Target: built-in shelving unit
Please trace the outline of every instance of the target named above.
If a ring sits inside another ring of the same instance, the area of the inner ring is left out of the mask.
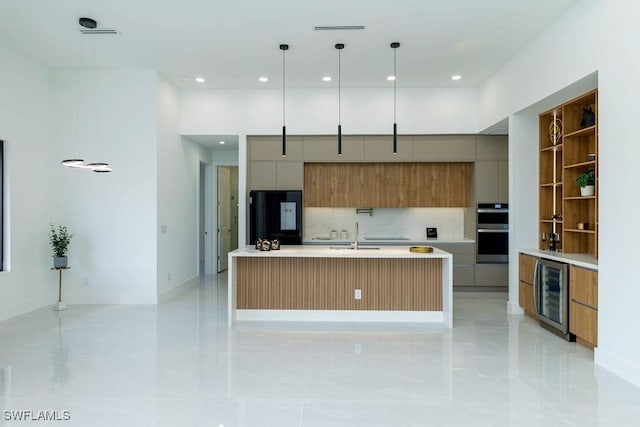
[[[550,238],[556,237],[556,250],[568,253],[586,253],[597,257],[598,249],[598,126],[597,89],[582,96],[570,101],[540,115],[539,120],[539,139],[540,143],[539,160],[539,249],[550,249]],[[595,192],[593,196],[582,196],[575,181],[580,174],[591,169],[595,172]],[[586,126],[583,120],[584,109],[591,109],[595,115],[595,124]]]

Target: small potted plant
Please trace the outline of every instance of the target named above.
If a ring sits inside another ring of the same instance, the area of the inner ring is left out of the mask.
[[[73,234],[70,234],[67,227],[61,225],[56,228],[53,224],[50,224],[51,228],[50,227],[49,239],[53,254],[53,258],[54,268],[66,268],[68,264],[67,254],[69,245]]]
[[[581,196],[593,196],[595,191],[595,173],[593,169],[589,169],[581,173],[576,179],[576,183],[580,188]]]

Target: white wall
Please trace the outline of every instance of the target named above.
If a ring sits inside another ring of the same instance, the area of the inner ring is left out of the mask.
[[[209,161],[209,152],[197,144],[183,138],[179,135],[178,126],[179,115],[178,108],[178,95],[176,89],[164,79],[160,78],[157,85],[158,171],[157,177],[158,183],[157,193],[158,205],[157,251],[158,257],[158,292],[159,296],[177,291],[182,285],[186,285],[198,276],[199,255],[198,248],[198,201],[200,161]]]
[[[51,169],[57,167],[51,156],[54,146],[51,129],[52,95],[49,87],[47,70],[5,47],[0,46],[0,125],[0,139],[5,140],[5,212],[8,216],[5,227],[6,241],[5,258],[9,258],[8,271],[0,272],[0,320],[15,316],[55,302],[57,298],[57,275],[49,269],[52,265],[47,235],[50,222],[57,219],[51,211],[51,204],[55,189],[51,184]]]
[[[54,222],[67,224],[75,235],[72,242],[69,262],[72,269],[66,274],[64,299],[69,303],[155,303],[157,298],[157,273],[156,269],[157,225],[156,179],[157,173],[156,85],[156,73],[150,70],[92,71],[91,97],[82,92],[77,96],[78,82],[76,73],[68,71],[53,72],[52,83],[55,92],[56,152],[47,159],[56,164],[63,158],[79,153],[85,160],[110,162],[115,172],[108,174],[97,174],[84,170],[74,170],[58,166],[54,168],[55,189],[53,194],[57,215]],[[73,113],[77,100],[81,100],[77,121]],[[77,122],[80,143],[77,143],[74,130]]]
[[[640,157],[640,146],[637,142],[633,112],[637,109],[638,81],[640,62],[637,52],[640,29],[636,23],[640,12],[640,2],[632,0],[582,0],[493,76],[480,90],[481,126],[486,126],[558,93],[569,95],[572,83],[597,71],[599,94],[599,165],[600,169],[599,242],[599,345],[595,352],[595,362],[640,386],[640,342],[634,338],[640,319],[637,303],[640,299],[635,252],[627,248],[640,239],[640,229],[635,226],[640,201],[631,188],[630,179]],[[530,171],[517,172],[511,176],[511,210],[523,220],[513,228],[512,242],[530,247],[536,245],[529,230],[538,230],[534,217],[523,212],[535,206],[537,190],[519,185]],[[511,117],[510,126],[510,161],[522,165],[533,152],[536,139],[526,135],[529,124],[517,117]],[[515,295],[512,275],[510,302],[518,301]],[[532,193],[527,197],[513,192],[527,189]]]
[[[256,90],[184,90],[180,92],[181,133],[189,135],[234,134],[256,135],[261,134],[280,134],[282,125],[282,93],[278,90],[261,89]],[[457,89],[432,89],[398,88],[397,122],[400,134],[421,133],[476,133],[478,129],[478,94],[476,89],[467,88]],[[393,121],[393,92],[386,89],[342,89],[342,126],[344,134],[391,134]],[[333,89],[288,89],[286,98],[287,130],[288,134],[335,134],[337,130],[337,91]]]

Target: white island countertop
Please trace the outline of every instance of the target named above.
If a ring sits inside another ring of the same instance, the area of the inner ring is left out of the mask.
[[[409,251],[409,246],[381,246],[374,250],[371,245],[361,246],[356,250],[347,248],[349,246],[313,245],[287,245],[278,250],[264,251],[257,250],[252,246],[246,246],[229,253],[231,257],[295,257],[348,258],[452,258],[452,254],[433,247],[433,253],[414,253]]]
[[[254,246],[246,246],[229,252],[228,294],[228,325],[232,326],[237,321],[354,321],[439,323],[450,329],[453,325],[452,313],[453,255],[435,247],[431,253],[414,253],[409,251],[409,246],[382,246],[372,249],[370,245],[351,250],[347,246],[287,245],[278,250],[264,251],[256,250]],[[358,280],[368,272],[353,273],[364,263],[371,263],[381,268],[380,273],[364,282]],[[401,265],[404,275],[388,277],[385,273]],[[390,298],[388,306],[379,302],[389,298],[387,294],[398,294],[397,298]],[[422,295],[417,300],[410,296],[414,293]],[[332,293],[329,298],[324,294],[328,289]],[[420,274],[410,273],[414,267]],[[312,274],[305,279],[305,271]]]

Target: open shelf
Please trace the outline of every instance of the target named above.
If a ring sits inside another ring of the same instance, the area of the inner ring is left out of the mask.
[[[594,90],[539,115],[539,234],[538,239],[540,249],[549,249],[548,236],[552,233],[561,234],[559,252],[589,254],[598,258],[598,197],[599,192],[598,143],[598,92]],[[596,182],[596,191],[594,196],[580,196],[580,188],[574,183],[580,174],[590,169],[594,171]],[[557,118],[561,121],[562,135],[552,134],[554,128],[553,123]],[[583,114],[590,109],[595,115],[595,123]],[[590,229],[582,230],[577,228],[580,223],[588,223]],[[553,220],[556,215],[562,219]],[[542,236],[547,236],[547,240],[543,241]]]
[[[580,167],[594,166],[596,165],[596,161],[587,161],[585,162],[575,163],[567,165],[564,166],[565,169]]]
[[[543,148],[540,150],[541,152],[552,151],[561,151],[563,147],[563,143],[558,143],[558,144]]]
[[[571,229],[564,229],[565,232],[578,233],[594,234],[597,232],[594,230],[589,230]]]
[[[585,136],[595,134],[596,130],[596,126],[594,125],[589,127],[584,128],[568,133],[565,134],[564,137],[565,138],[577,136]]]

